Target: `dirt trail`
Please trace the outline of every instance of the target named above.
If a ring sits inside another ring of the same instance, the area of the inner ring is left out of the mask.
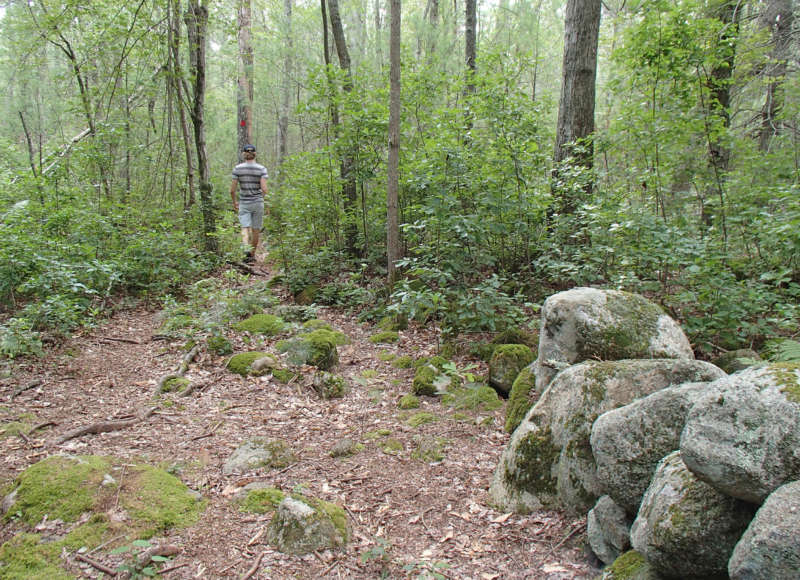
[[[60,435],[82,425],[128,417],[152,406],[157,379],[174,370],[183,356],[182,345],[152,339],[159,325],[158,314],[142,310],[122,312],[100,327],[83,332],[40,359],[14,363],[12,376],[0,382],[0,425],[24,417],[28,424],[55,423],[33,433],[27,442],[20,437],[0,438],[0,481],[7,482],[36,461],[57,453],[111,455],[141,459],[156,465],[172,467],[189,487],[200,492],[209,502],[200,523],[158,539],[179,546],[181,551],[167,566],[176,568],[165,578],[240,578],[259,563],[251,578],[473,578],[482,580],[520,578],[594,578],[598,573],[584,553],[584,523],[553,512],[541,512],[524,516],[499,513],[489,506],[487,488],[499,455],[508,439],[502,428],[506,406],[494,411],[458,410],[424,397],[418,410],[401,411],[396,401],[409,391],[414,371],[393,368],[386,353],[418,357],[435,353],[436,335],[428,328],[406,330],[397,345],[374,345],[367,338],[377,330],[341,313],[322,309],[318,316],[349,336],[353,344],[339,347],[340,363],[333,371],[349,379],[352,389],[343,399],[321,401],[303,381],[285,386],[270,377],[242,378],[224,370],[225,359],[203,351],[185,375],[197,386],[191,397],[167,397],[153,416],[127,429],[76,438],[56,446],[51,445]],[[287,491],[297,490],[345,506],[354,533],[347,550],[300,557],[284,555],[267,545],[261,534],[271,517],[242,512],[230,496],[237,487],[259,480]],[[285,439],[297,453],[300,461],[283,470],[224,476],[221,467],[235,447],[253,437]],[[411,458],[422,440],[442,443],[444,460],[430,463]],[[344,437],[363,443],[364,451],[347,458],[330,458],[329,449]],[[405,421],[416,412],[431,412],[437,420],[415,427]],[[73,572],[99,578],[99,572],[66,556]],[[385,454],[380,443],[390,437],[403,444],[397,454]],[[37,380],[42,384],[13,396],[16,390]],[[10,539],[8,525],[0,534],[0,543]],[[96,559],[112,557],[100,551]],[[247,350],[242,342],[235,351]]]

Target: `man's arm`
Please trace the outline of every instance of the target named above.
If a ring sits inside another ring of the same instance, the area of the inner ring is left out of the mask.
[[[266,177],[262,176],[260,179],[260,184],[261,190],[264,196],[266,202],[267,188],[267,181]],[[265,214],[269,216],[269,209],[266,203],[264,204],[265,210]]]
[[[238,180],[233,178],[230,188],[230,193],[233,203],[235,211],[238,211],[238,202],[237,198]]]

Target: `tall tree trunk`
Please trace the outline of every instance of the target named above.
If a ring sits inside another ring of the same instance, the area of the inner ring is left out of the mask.
[[[475,92],[476,54],[476,31],[477,21],[476,8],[477,0],[465,0],[465,52],[466,74],[466,82],[465,86],[467,94],[471,94]]]
[[[787,72],[787,67],[791,49],[791,36],[793,20],[792,0],[768,0],[760,18],[762,26],[772,31],[772,49],[770,55],[770,61],[764,71],[767,81],[766,97],[761,113],[761,125],[759,133],[759,147],[761,151],[768,151],[772,137],[780,132],[780,128],[777,118],[782,109],[784,101],[784,78]]]
[[[387,250],[388,283],[390,288],[397,279],[396,263],[400,256],[400,247],[398,210],[399,188],[399,131],[401,108],[401,64],[400,60],[401,38],[401,0],[390,0],[391,23],[390,28],[390,101],[388,142],[389,146],[387,170]]]
[[[279,179],[283,181],[283,175],[282,166],[288,154],[288,129],[291,88],[292,60],[292,0],[284,0],[284,55],[283,70],[281,88],[281,105],[278,125],[279,135],[278,161],[279,173]]]
[[[218,253],[215,218],[212,199],[212,187],[210,179],[205,138],[204,111],[206,66],[206,54],[208,11],[202,0],[189,0],[185,16],[190,56],[190,72],[194,82],[194,89],[191,116],[194,128],[195,144],[198,162],[200,201],[200,207],[203,220],[204,249],[211,253]]]
[[[241,162],[242,150],[245,144],[252,143],[253,137],[252,131],[253,111],[253,50],[251,42],[251,25],[252,21],[251,0],[239,0],[238,7],[238,32],[239,66],[237,94],[237,103],[238,119],[237,136],[238,154]]]
[[[340,174],[342,181],[342,192],[346,217],[345,224],[345,248],[348,254],[355,257],[358,253],[357,246],[357,224],[356,220],[357,204],[357,188],[354,157],[352,151],[346,149],[342,154],[340,169]],[[343,90],[348,94],[352,92],[351,64],[339,10],[338,0],[327,0],[329,17],[332,33],[340,67],[345,73],[343,85]]]
[[[187,119],[184,98],[184,94],[188,94],[184,81],[180,57],[180,39],[181,31],[180,8],[180,0],[170,0],[170,24],[169,31],[170,45],[169,78],[174,90],[176,108],[179,114],[180,127],[185,151],[186,168],[186,181],[188,197],[185,201],[185,209],[194,205],[196,199],[195,188],[195,169],[192,152],[192,138]]]
[[[555,177],[554,182],[554,193],[558,202],[558,212],[572,214],[579,204],[572,193],[556,186],[558,166],[568,158],[572,159],[573,164],[591,170],[593,166],[593,148],[591,137],[594,131],[595,92],[599,28],[601,13],[601,0],[568,0],[566,8],[562,73],[562,79],[554,156]],[[586,187],[587,191],[592,187],[591,181]]]

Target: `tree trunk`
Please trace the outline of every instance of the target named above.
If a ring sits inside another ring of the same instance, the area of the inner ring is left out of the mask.
[[[390,92],[389,133],[388,137],[389,145],[387,170],[387,259],[389,289],[397,279],[396,262],[400,257],[400,249],[398,215],[399,183],[399,131],[401,108],[401,64],[400,60],[401,40],[401,0],[390,0],[391,23],[390,28]]]
[[[284,0],[284,30],[285,34],[283,71],[281,87],[281,106],[278,126],[279,134],[278,167],[279,165],[279,180],[283,179],[282,165],[288,154],[288,126],[291,89],[292,55],[292,0]]]
[[[787,72],[787,66],[791,48],[791,35],[793,20],[792,0],[768,0],[760,19],[763,27],[772,30],[772,48],[769,61],[764,73],[767,80],[766,97],[761,113],[761,125],[759,133],[759,147],[761,151],[768,152],[771,138],[779,133],[780,127],[777,118],[782,109],[784,101],[784,79]]]
[[[357,235],[356,217],[357,205],[357,188],[354,157],[352,151],[343,151],[340,167],[340,174],[342,181],[342,189],[344,208],[346,216],[345,225],[345,249],[352,257],[358,254],[356,245]],[[339,10],[338,0],[327,0],[328,8],[328,14],[340,67],[345,73],[343,89],[348,94],[352,92],[352,83],[350,57],[348,51]]]
[[[180,127],[184,146],[186,163],[186,181],[188,196],[185,202],[185,208],[191,207],[195,202],[196,197],[195,190],[195,178],[194,163],[192,154],[191,133],[187,122],[184,98],[185,88],[183,82],[183,74],[180,57],[180,36],[181,32],[180,11],[180,0],[170,0],[170,60],[169,77],[175,93],[176,107],[179,113]]]
[[[242,150],[246,144],[252,143],[253,99],[253,50],[251,42],[251,25],[252,19],[251,0],[239,0],[238,7],[238,32],[239,66],[237,93],[237,105],[238,117],[237,140],[239,160],[241,161]]]
[[[215,218],[212,199],[212,186],[210,182],[205,137],[204,111],[206,64],[206,53],[208,10],[201,0],[189,0],[185,17],[189,47],[191,76],[194,80],[194,90],[191,115],[194,128],[195,144],[198,162],[200,201],[200,207],[203,220],[204,249],[211,253],[218,253]]]
[[[477,0],[465,0],[465,52],[466,74],[466,82],[465,87],[467,94],[471,94],[475,92],[476,54],[476,27],[477,23],[476,8]]]
[[[601,10],[601,0],[568,0],[566,8],[562,73],[562,79],[554,156],[554,194],[559,202],[558,212],[572,214],[577,208],[577,201],[571,193],[564,191],[556,185],[558,166],[568,158],[572,158],[572,164],[591,170],[593,166],[593,148],[591,140],[594,128],[595,91],[599,29]],[[592,184],[586,186],[587,191],[591,190]]]

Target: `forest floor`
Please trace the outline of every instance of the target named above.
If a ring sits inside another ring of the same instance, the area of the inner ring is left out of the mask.
[[[267,377],[240,377],[224,369],[226,359],[203,351],[185,374],[197,388],[189,397],[175,397],[171,406],[161,404],[154,415],[123,430],[86,435],[55,445],[56,438],[77,427],[127,417],[153,406],[158,379],[175,370],[184,354],[183,343],[153,339],[161,321],[158,313],[141,309],[120,312],[100,326],[84,331],[49,351],[44,357],[14,362],[11,376],[0,381],[0,424],[24,418],[29,424],[52,423],[26,437],[0,437],[0,484],[8,482],[34,463],[54,454],[111,455],[170,467],[208,502],[199,523],[152,540],[178,546],[181,552],[163,567],[171,568],[164,578],[441,578],[486,580],[519,578],[588,579],[599,575],[585,549],[585,521],[549,511],[522,515],[498,512],[491,507],[487,489],[508,436],[503,429],[506,401],[498,410],[458,410],[424,396],[419,409],[404,412],[397,404],[400,397],[410,392],[413,369],[396,369],[389,363],[387,353],[417,357],[436,354],[437,334],[431,327],[410,327],[395,345],[373,344],[367,340],[377,330],[340,311],[320,309],[318,316],[349,336],[353,343],[339,347],[340,363],[333,371],[347,378],[352,388],[342,399],[321,400],[304,380],[286,385]],[[286,491],[295,490],[345,506],[352,529],[351,541],[343,551],[328,551],[300,557],[282,554],[266,543],[265,531],[272,516],[243,512],[232,496],[239,487],[258,480]],[[254,437],[285,439],[300,459],[283,470],[260,469],[243,475],[223,475],[222,466],[236,447]],[[411,457],[424,440],[441,443],[444,459],[429,463]],[[348,458],[331,458],[330,448],[345,437],[365,444],[362,451]],[[64,553],[62,561],[78,577],[99,578],[102,573]],[[406,421],[415,412],[431,412],[437,420],[415,427]],[[92,557],[113,567],[120,562],[109,546]],[[403,448],[386,453],[380,442],[387,436],[400,442]],[[0,543],[7,541],[14,531],[7,525],[0,533]],[[479,361],[455,358],[460,368]],[[234,347],[236,352],[248,349],[242,342]],[[25,385],[38,385],[14,395]]]

